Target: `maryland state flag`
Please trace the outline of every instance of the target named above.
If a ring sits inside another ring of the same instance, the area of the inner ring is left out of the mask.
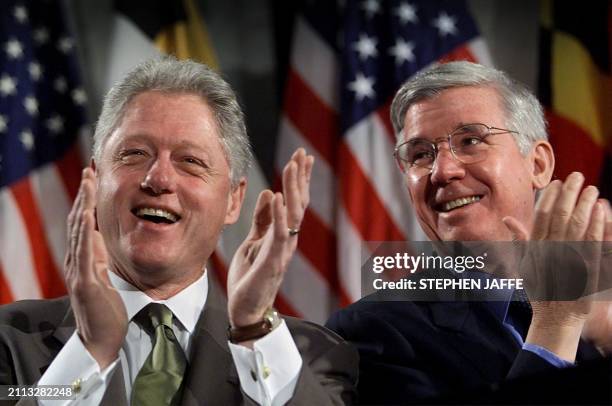
[[[205,63],[213,69],[218,70],[218,64],[216,56],[210,43],[206,28],[193,0],[174,1],[154,0],[117,0],[115,4],[115,10],[126,18],[151,40],[161,52],[173,55],[180,59],[190,59]]]
[[[550,137],[557,156],[556,177],[563,179],[572,171],[582,171],[588,184],[599,185],[603,197],[612,198],[612,96],[611,39],[612,3],[608,0],[594,0],[582,3],[563,1],[543,0],[541,18],[539,96],[546,108]]]

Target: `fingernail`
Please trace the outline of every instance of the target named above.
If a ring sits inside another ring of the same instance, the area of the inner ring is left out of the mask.
[[[574,171],[576,172],[572,172],[570,175],[572,178],[577,180],[585,178],[584,177],[584,175],[580,172]]]
[[[587,189],[589,193],[596,193],[597,195],[599,194],[599,190],[596,186],[592,185],[590,185],[585,189]]]

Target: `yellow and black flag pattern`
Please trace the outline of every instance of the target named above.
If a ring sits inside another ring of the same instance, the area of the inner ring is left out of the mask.
[[[193,0],[172,1],[164,0],[116,0],[115,5],[115,10],[131,21],[135,25],[150,39],[161,52],[174,55],[180,59],[192,59],[206,64],[215,70],[219,68],[216,55],[210,41],[206,28]]]
[[[563,179],[571,172],[577,170],[583,172],[588,183],[600,186],[603,197],[612,198],[612,94],[611,37],[612,3],[608,0],[593,0],[582,2],[542,0],[541,28],[540,35],[539,96],[546,108],[551,140],[557,156],[556,176]]]

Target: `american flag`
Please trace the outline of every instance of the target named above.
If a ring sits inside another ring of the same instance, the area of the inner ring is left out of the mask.
[[[82,162],[79,138],[86,130],[85,106],[87,99],[79,79],[74,39],[68,31],[63,11],[56,1],[20,0],[16,1],[6,0],[0,3],[0,276],[0,303],[29,298],[56,297],[65,293],[62,272],[63,257],[66,245],[65,224],[68,213],[79,184]]]
[[[363,243],[369,241],[426,240],[415,218],[403,183],[392,157],[395,138],[389,118],[389,109],[394,93],[407,78],[436,61],[464,59],[491,65],[489,54],[464,1],[451,0],[395,1],[370,0],[320,1],[306,1],[302,12],[297,18],[285,95],[284,110],[281,120],[276,169],[278,174],[296,147],[303,146],[316,157],[311,190],[311,202],[302,225],[299,247],[281,291],[281,302],[276,304],[283,310],[319,322],[324,321],[335,307],[349,304],[361,297],[360,274]]]

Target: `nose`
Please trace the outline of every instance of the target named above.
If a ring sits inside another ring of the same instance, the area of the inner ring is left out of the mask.
[[[158,156],[152,163],[148,169],[143,180],[140,185],[140,188],[144,191],[152,195],[157,195],[174,193],[176,189],[176,173],[169,156]]]
[[[454,180],[460,179],[465,176],[465,169],[463,164],[455,158],[449,147],[445,148],[439,148],[437,155],[432,168],[431,177],[431,182],[434,184],[447,184]]]

